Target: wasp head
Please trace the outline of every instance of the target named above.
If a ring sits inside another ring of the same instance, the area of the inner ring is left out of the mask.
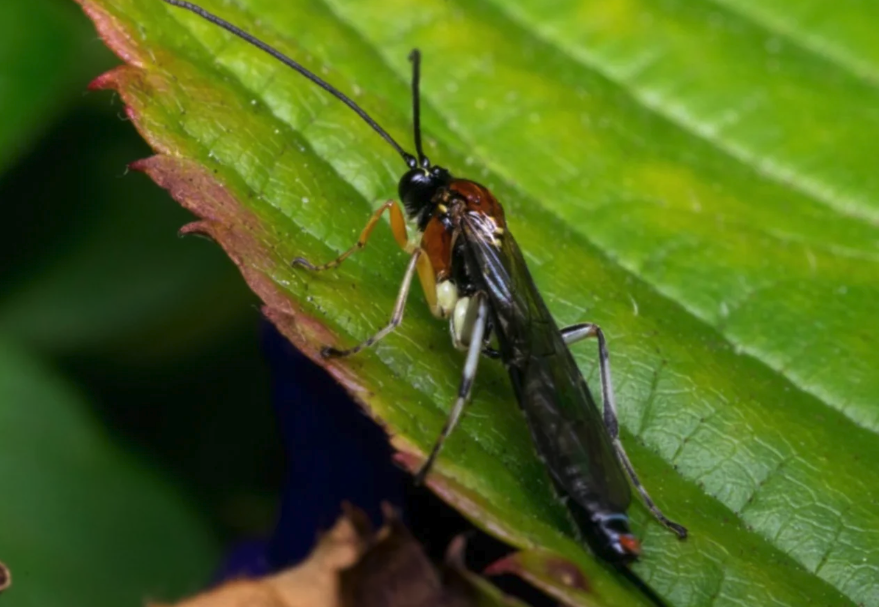
[[[399,195],[408,216],[420,225],[430,217],[435,206],[435,195],[443,188],[447,188],[453,179],[448,170],[438,166],[423,166],[412,168],[401,177],[398,187]]]

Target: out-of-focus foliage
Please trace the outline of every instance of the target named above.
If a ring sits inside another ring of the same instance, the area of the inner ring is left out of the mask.
[[[136,604],[146,589],[159,593],[195,587],[205,578],[205,566],[214,553],[209,534],[190,505],[186,504],[171,486],[109,442],[86,409],[84,400],[54,372],[7,343],[0,345],[0,486],[4,498],[0,502],[0,548],[16,582],[4,600],[13,605]]]
[[[61,3],[40,0],[34,3],[19,1],[4,2],[0,7],[0,170],[4,169],[22,153],[33,141],[35,132],[46,127],[65,104],[71,93],[71,85],[84,66],[81,61],[87,57],[78,46],[84,39],[84,28],[70,17],[70,11]]]
[[[480,179],[499,194],[538,283],[561,322],[598,321],[610,336],[625,439],[644,480],[666,511],[690,527],[692,537],[680,543],[634,506],[634,524],[645,538],[645,558],[635,569],[673,605],[879,605],[879,461],[875,303],[877,299],[877,100],[875,54],[857,52],[861,24],[878,22],[875,5],[852,1],[809,0],[803,13],[788,16],[781,2],[650,0],[531,2],[482,1],[292,0],[217,0],[204,3],[350,90],[400,141],[409,141],[408,50],[419,45],[425,58],[423,87],[428,154],[457,174]],[[386,233],[332,275],[314,276],[288,267],[296,255],[324,261],[351,244],[372,207],[392,196],[403,165],[393,152],[346,108],[265,55],[195,17],[154,0],[82,0],[110,45],[131,64],[102,80],[122,93],[140,130],[161,155],[142,167],[206,221],[202,226],[232,254],[284,333],[311,353],[331,338],[350,344],[386,322],[404,262]],[[580,548],[536,458],[500,366],[485,362],[468,417],[446,446],[433,487],[475,520],[516,545],[548,547],[581,564],[594,586],[585,603],[628,606],[638,599]],[[370,352],[329,366],[392,430],[401,449],[424,452],[435,438],[457,387],[460,362],[416,295],[401,330]],[[593,348],[576,347],[584,370],[594,375]]]
[[[142,604],[144,599],[173,599],[202,587],[218,560],[217,540],[240,528],[266,525],[264,495],[273,479],[272,463],[277,452],[269,426],[268,396],[255,331],[258,313],[235,268],[204,240],[175,236],[189,217],[144,177],[127,172],[126,164],[150,153],[130,127],[117,100],[85,91],[90,79],[115,63],[76,4],[53,0],[0,1],[0,283],[0,559],[12,572],[13,585],[0,600],[11,607],[121,606]]]

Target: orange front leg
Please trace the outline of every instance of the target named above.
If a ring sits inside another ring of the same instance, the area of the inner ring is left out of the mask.
[[[314,265],[305,258],[300,257],[293,260],[292,265],[305,267],[313,271],[321,271],[339,266],[347,257],[364,247],[384,212],[388,211],[390,215],[390,224],[393,236],[400,247],[411,255],[420,252],[415,258],[416,270],[427,302],[433,314],[441,317],[437,302],[436,275],[429,257],[421,247],[409,242],[405,218],[399,205],[394,200],[389,200],[378,208],[371,216],[356,243],[350,248],[335,259],[322,265]]]
[[[303,266],[313,271],[321,271],[339,266],[349,256],[360,249],[364,248],[373,230],[386,210],[390,212],[391,226],[393,235],[399,246],[405,250],[409,249],[408,235],[404,217],[399,205],[394,200],[389,200],[377,209],[372,215],[361,233],[360,237],[354,245],[335,259],[322,265],[314,265],[304,258],[300,257],[293,260],[292,265],[297,266]]]
[[[421,255],[418,260],[417,269],[419,280],[429,307],[433,315],[439,317],[439,309],[437,303],[437,294],[435,273],[430,260],[427,255]]]

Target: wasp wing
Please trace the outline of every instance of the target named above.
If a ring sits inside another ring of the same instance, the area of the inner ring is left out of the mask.
[[[494,224],[484,215],[468,212],[462,222],[461,238],[469,277],[489,298],[502,358],[507,368],[520,405],[525,414],[537,449],[558,488],[591,515],[602,513],[625,513],[632,496],[627,480],[605,429],[602,416],[553,318],[534,283],[520,249],[509,231],[497,236]]]

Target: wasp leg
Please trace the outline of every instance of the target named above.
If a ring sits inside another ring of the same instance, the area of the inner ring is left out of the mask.
[[[417,248],[411,256],[399,291],[391,318],[388,324],[375,334],[359,344],[349,349],[341,350],[330,347],[325,347],[320,354],[325,358],[345,357],[356,353],[370,346],[384,338],[401,324],[406,303],[414,275],[415,275],[422,250]]]
[[[482,354],[488,358],[495,359],[501,359],[501,353],[497,349],[487,346],[482,349]]]
[[[464,317],[460,322],[462,326],[458,327],[459,322],[454,310],[451,315],[449,325],[452,341],[455,348],[461,350],[469,350],[470,341],[474,324],[474,316],[477,309],[470,298],[462,298],[457,301],[455,310],[462,306],[466,309]],[[483,346],[481,353],[485,356],[492,359],[500,359],[501,353],[491,345],[492,333],[492,326],[486,321],[486,327],[482,338],[483,342]]]
[[[292,266],[302,266],[312,271],[321,271],[337,267],[349,256],[360,249],[364,248],[373,230],[385,211],[389,211],[391,216],[391,226],[395,239],[402,249],[407,249],[408,239],[405,221],[401,210],[395,201],[389,200],[376,210],[372,215],[361,233],[360,237],[354,245],[334,260],[320,265],[314,265],[302,256],[292,260]]]
[[[659,522],[683,539],[688,533],[686,528],[668,519],[654,502],[647,491],[642,485],[626,452],[619,437],[619,425],[616,413],[615,398],[612,385],[609,356],[604,335],[599,326],[591,323],[580,323],[560,330],[567,346],[588,337],[597,337],[598,343],[600,376],[603,405],[603,414],[605,427],[612,440],[615,451],[634,486],[640,494],[643,502]]]
[[[491,322],[487,321],[485,333],[483,337],[483,343],[482,354],[488,358],[497,360],[501,358],[501,353],[496,347],[496,340],[493,340],[493,334],[494,328]]]
[[[478,365],[479,358],[483,348],[483,341],[487,320],[488,308],[484,294],[480,292],[472,297],[470,308],[467,317],[474,316],[469,333],[470,340],[463,373],[456,401],[429,456],[415,477],[416,484],[420,484],[428,474],[442,447],[444,442],[454,429],[458,422],[465,406],[469,400]]]
[[[562,328],[560,331],[566,345],[571,345],[584,339],[595,337],[598,331],[600,331],[597,325],[590,323],[579,323],[577,324]]]

